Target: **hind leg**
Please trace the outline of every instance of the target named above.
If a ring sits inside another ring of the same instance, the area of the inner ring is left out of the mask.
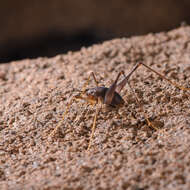
[[[134,90],[131,86],[129,82],[127,82],[129,87],[130,87],[130,89],[132,92],[139,107],[143,113],[149,127],[151,127],[156,130],[158,130],[158,128],[154,126],[148,118],[148,116],[144,110],[143,106],[140,101],[137,95]]]

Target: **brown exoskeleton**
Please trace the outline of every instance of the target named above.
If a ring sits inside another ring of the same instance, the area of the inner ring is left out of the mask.
[[[100,105],[104,104],[114,108],[119,108],[123,106],[125,102],[121,96],[120,97],[120,93],[124,86],[128,83],[129,86],[134,95],[135,98],[140,108],[143,113],[148,125],[149,126],[156,130],[158,129],[152,124],[148,118],[147,114],[145,113],[144,109],[137,96],[135,92],[131,87],[129,81],[130,76],[132,75],[137,68],[141,65],[145,67],[149,70],[155,73],[165,80],[166,80],[171,84],[180,89],[185,91],[190,90],[190,88],[186,88],[175,83],[170,80],[163,75],[159,73],[145,64],[141,62],[137,64],[136,65],[126,77],[123,70],[117,76],[115,80],[112,85],[108,88],[103,86],[98,86],[98,83],[95,76],[93,72],[91,74],[96,84],[95,88],[86,89],[86,87],[90,78],[90,76],[87,82],[84,86],[82,91],[77,95],[72,97],[66,108],[66,111],[64,112],[62,121],[63,121],[66,114],[67,114],[70,107],[73,102],[73,101],[81,99],[87,101],[87,103],[91,104],[95,106],[96,106],[96,111],[93,122],[92,130],[88,147],[88,151],[90,149],[95,129],[97,116],[100,109],[99,105]],[[62,123],[61,121],[51,133],[50,136],[53,136],[61,125]],[[119,78],[122,73],[124,75],[124,79],[120,82],[118,83]]]

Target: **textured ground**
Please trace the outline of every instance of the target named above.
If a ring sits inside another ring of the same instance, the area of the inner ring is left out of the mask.
[[[100,83],[109,86],[120,70],[124,70],[127,74],[137,62],[142,61],[165,75],[173,81],[190,88],[190,27],[183,27],[167,33],[151,34],[139,37],[117,39],[76,52],[58,56],[50,59],[44,58],[14,62],[0,66],[0,189],[41,189],[45,190],[54,189],[95,189],[99,190],[108,189],[129,189],[133,190],[148,189],[190,189],[190,101],[189,94],[176,88],[149,71],[142,67],[132,76],[131,83],[142,102],[147,113],[154,124],[159,130],[155,131],[147,127],[143,115],[135,102],[134,96],[127,85],[122,92],[127,104],[121,109],[117,115],[115,111],[109,112],[104,108],[99,115],[94,138],[90,152],[86,151],[88,145],[94,113],[94,109],[81,102],[73,104],[71,109],[57,134],[54,138],[48,138],[48,134],[52,131],[60,120],[65,107],[71,96],[77,94],[77,89],[81,89],[91,70],[95,72]],[[91,81],[90,86],[94,86],[95,82]]]

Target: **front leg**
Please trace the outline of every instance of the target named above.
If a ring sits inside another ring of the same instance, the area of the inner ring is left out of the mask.
[[[101,105],[101,101],[102,100],[98,99],[98,103],[96,105],[96,110],[93,122],[91,134],[90,139],[88,146],[87,151],[90,149],[92,142],[95,130],[97,117],[99,112],[101,108],[101,107],[98,106]]]
[[[58,129],[59,129],[63,122],[65,118],[65,117],[67,114],[69,110],[71,105],[72,105],[75,100],[76,102],[76,97],[72,97],[70,101],[67,105],[65,112],[63,114],[61,122],[60,120],[59,122],[52,132],[49,134],[49,137],[51,137],[55,135]]]

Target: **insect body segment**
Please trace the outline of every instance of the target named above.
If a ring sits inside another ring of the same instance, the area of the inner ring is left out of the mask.
[[[107,103],[105,99],[105,97],[108,92],[109,88],[103,87],[94,87],[96,88],[91,88],[86,90],[85,95],[91,100],[93,100],[98,101],[98,97],[103,105],[104,104],[114,107],[118,107],[122,106],[125,102],[121,96],[115,91],[114,91],[112,100],[110,101],[112,102]],[[109,94],[108,95],[109,97]]]

